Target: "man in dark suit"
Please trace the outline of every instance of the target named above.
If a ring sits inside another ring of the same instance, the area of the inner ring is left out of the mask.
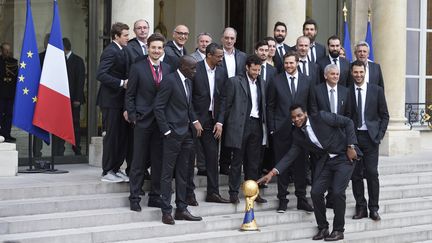
[[[127,148],[126,144],[128,123],[124,117],[124,100],[125,91],[128,81],[128,60],[124,48],[127,45],[129,33],[129,28],[126,24],[120,23],[114,23],[111,29],[111,37],[113,41],[105,48],[100,57],[100,63],[97,72],[97,78],[100,82],[100,86],[97,98],[97,104],[100,108],[102,112],[102,117],[105,134],[103,138],[102,175],[102,181],[111,182],[116,182],[129,181],[129,178],[120,169],[126,156]]]
[[[368,83],[370,82],[379,86],[383,88],[384,90],[384,84],[382,72],[379,64],[371,61],[367,58],[369,58],[369,44],[364,41],[360,41],[355,45],[355,49],[354,53],[356,57],[356,59],[365,63],[366,69],[365,78],[365,82]],[[350,75],[349,84],[350,85],[354,82],[354,78]]]
[[[240,186],[242,162],[245,174],[245,180],[257,180],[259,177],[258,171],[260,163],[262,142],[263,142],[263,127],[265,123],[265,85],[259,77],[262,61],[257,55],[250,55],[246,61],[246,71],[245,75],[238,75],[228,80],[226,86],[226,121],[224,126],[226,134],[225,141],[225,146],[233,148],[233,158],[230,171],[229,180],[229,187],[230,201],[235,204],[239,203],[238,195]],[[254,200],[259,203],[264,203],[268,201],[259,196]]]
[[[152,207],[161,207],[160,190],[161,163],[162,157],[162,137],[153,112],[154,103],[162,78],[167,75],[170,71],[169,65],[162,62],[159,59],[163,52],[165,39],[160,33],[155,33],[148,38],[148,57],[133,64],[130,68],[128,85],[125,96],[125,103],[129,121],[135,125],[134,130],[134,140],[133,159],[130,172],[130,209],[134,211],[141,211],[140,203],[140,193],[144,180],[146,169],[146,163],[149,158],[152,170],[151,177],[151,190],[149,197],[148,205]]]
[[[318,60],[318,63],[320,67],[321,78],[321,82],[325,82],[324,74],[324,70],[327,65],[331,63],[335,64],[339,67],[340,73],[339,84],[343,86],[347,86],[350,73],[350,65],[348,61],[348,60],[339,56],[340,55],[341,43],[339,37],[335,36],[330,36],[332,37],[329,37],[327,42],[328,46],[329,55],[326,56]]]
[[[268,124],[268,128],[273,140],[274,147],[275,161],[279,161],[290,148],[292,144],[293,137],[292,130],[293,128],[290,113],[287,108],[296,103],[300,104],[312,111],[311,103],[314,98],[313,91],[313,87],[310,80],[304,75],[297,71],[298,59],[298,54],[294,51],[288,51],[284,57],[284,64],[285,72],[278,74],[269,85],[267,99]],[[305,211],[312,212],[313,208],[308,203],[306,199],[306,188],[305,153],[298,157],[293,165],[294,177],[295,193],[297,197],[297,208]],[[288,194],[287,188],[289,183],[288,178],[288,170],[278,177],[278,192],[279,206],[277,210],[282,213],[286,211],[288,202],[287,196]]]
[[[298,71],[305,75],[306,76],[311,80],[312,85],[316,85],[320,83],[320,69],[319,65],[314,62],[309,61],[309,58],[308,53],[310,53],[310,39],[306,36],[301,36],[297,38],[297,39],[295,48],[299,56],[299,60]]]
[[[221,40],[224,52],[224,56],[222,64],[229,78],[233,77],[240,74],[243,74],[245,71],[246,54],[235,47],[236,40],[237,36],[237,32],[233,27],[228,27],[224,29],[223,34]],[[232,161],[232,149],[228,148],[224,146],[225,133],[223,133],[221,149],[219,161],[220,165],[220,173],[222,174],[229,175],[229,168]]]
[[[11,136],[11,132],[13,111],[14,100],[16,88],[18,71],[18,62],[12,55],[12,49],[9,43],[5,42],[1,44],[0,69],[0,135],[4,137],[6,142],[16,142],[15,138]]]
[[[309,37],[310,41],[310,48],[308,52],[308,60],[311,62],[315,63],[320,59],[326,55],[326,51],[325,46],[315,41],[316,39],[317,33],[317,29],[318,29],[316,21],[312,19],[308,19],[304,22],[303,27],[303,35]]]
[[[223,56],[223,50],[221,46],[215,43],[212,43],[206,47],[206,58],[202,61],[198,62],[195,78],[193,81],[193,88],[192,97],[193,109],[196,117],[202,125],[203,129],[202,135],[199,139],[203,147],[204,157],[206,163],[207,173],[207,191],[206,202],[229,203],[227,199],[222,198],[219,193],[218,172],[218,140],[220,140],[222,134],[225,114],[225,98],[222,93],[224,91],[227,75],[224,69],[220,66]],[[188,202],[190,196],[188,194]],[[194,195],[193,200],[195,199]]]
[[[379,153],[379,145],[385,134],[389,121],[389,115],[383,88],[370,82],[366,83],[364,78],[366,69],[364,62],[357,60],[352,63],[352,69],[351,73],[354,79],[354,84],[349,88],[351,93],[351,115],[355,125],[360,149],[364,152],[363,158],[357,165],[352,177],[352,182],[353,194],[356,200],[356,213],[352,219],[360,219],[367,216],[367,206],[370,210],[369,217],[376,221],[381,219],[378,213],[379,205],[378,206],[379,197],[378,161]],[[366,178],[368,190],[369,200],[367,204],[364,194],[364,187],[363,178]]]
[[[194,58],[190,56],[182,56],[179,61],[179,69],[175,72],[166,75],[162,81],[161,86],[156,98],[154,111],[160,130],[164,134],[163,143],[163,152],[161,181],[162,211],[162,222],[165,224],[175,224],[174,219],[180,220],[201,221],[201,217],[194,216],[187,210],[186,195],[186,188],[189,165],[189,155],[193,146],[192,131],[194,125],[197,137],[201,136],[202,128],[200,122],[194,118],[192,103],[192,87],[191,80],[194,76],[196,71],[196,62]],[[171,184],[174,172],[175,173],[176,203],[176,210],[174,218],[172,217],[171,194]]]
[[[188,39],[189,34],[189,30],[187,26],[183,25],[177,25],[173,31],[173,40],[167,42],[164,49],[165,51],[165,56],[170,56],[166,58],[166,61],[164,57],[164,62],[165,62],[172,66],[172,70],[176,70],[178,67],[180,57],[188,54],[186,49],[184,45],[185,45]]]
[[[288,51],[292,49],[291,47],[285,44],[284,43],[287,33],[287,28],[285,23],[279,21],[275,23],[273,32],[274,36],[274,38],[276,41],[276,55],[273,57],[274,59],[275,66],[279,74],[280,73],[284,72],[284,56]]]
[[[355,147],[357,143],[353,123],[349,118],[331,113],[321,111],[313,115],[309,115],[301,105],[294,105],[290,108],[292,120],[295,125],[293,146],[267,175],[259,180],[258,183],[267,183],[271,180],[272,176],[283,173],[294,161],[296,157],[301,155],[305,149],[310,152],[317,164],[312,187],[311,194],[314,206],[314,212],[318,228],[318,233],[312,238],[315,240],[336,241],[344,238],[344,232],[346,200],[345,192],[354,168],[354,161],[357,157],[357,152]],[[333,232],[329,235],[329,224],[326,218],[326,210],[324,202],[324,194],[330,184],[333,186],[334,208]]]
[[[125,50],[128,56],[129,61],[129,65],[131,65],[136,61],[137,57],[143,56],[148,54],[147,45],[147,40],[149,32],[149,24],[146,20],[142,19],[138,19],[140,20],[135,21],[133,30],[135,34],[136,37],[128,41],[127,48],[126,46]]]

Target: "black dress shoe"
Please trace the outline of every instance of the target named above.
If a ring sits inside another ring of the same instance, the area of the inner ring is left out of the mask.
[[[3,137],[6,139],[4,141],[8,143],[15,143],[16,142],[16,138],[10,136],[8,137]]]
[[[356,209],[356,214],[351,218],[353,219],[357,219],[366,218],[367,216],[367,209],[358,209],[357,211]]]
[[[154,207],[161,208],[162,206],[162,200],[160,198],[154,197],[150,197],[148,201],[148,207]]]
[[[376,211],[370,211],[370,215],[369,216],[372,220],[377,221],[381,220],[381,218],[378,212]]]
[[[279,201],[279,205],[277,209],[277,212],[280,213],[284,213],[287,209],[287,205],[289,201],[288,199],[280,199]]]
[[[262,198],[259,194],[255,200],[255,202],[259,203],[260,204],[267,203],[267,200],[263,198]]]
[[[130,202],[130,209],[133,211],[137,212],[141,212],[141,210],[142,210],[140,205],[139,202]]]
[[[210,195],[208,195],[206,196],[206,200],[204,201],[208,202],[223,203],[230,203],[230,200],[228,200],[223,198],[219,195],[215,193],[214,193]]]
[[[197,206],[199,205],[195,197],[195,195],[191,196],[188,196],[186,199],[186,201],[187,205],[192,206]]]
[[[145,169],[144,172],[144,180],[151,180],[151,176],[147,169]]]
[[[198,170],[197,173],[198,176],[207,176],[207,171],[205,170]]]
[[[175,223],[175,222],[171,214],[163,213],[162,218],[162,223],[172,225],[176,224]]]
[[[188,210],[184,210],[182,211],[176,210],[174,218],[175,220],[179,220],[196,221],[201,221],[202,219],[202,217],[198,216],[193,216]]]
[[[233,204],[239,204],[240,203],[238,195],[230,195],[230,202]]]
[[[344,236],[343,232],[339,231],[332,231],[331,234],[324,238],[324,241],[337,241],[343,239],[344,239]]]
[[[313,236],[312,240],[321,240],[328,236],[329,235],[329,231],[328,228],[322,228],[324,229],[320,229],[317,234]]]
[[[310,213],[314,211],[313,207],[309,204],[305,198],[303,199],[298,199],[297,205],[297,209],[299,210],[303,210],[309,213]]]

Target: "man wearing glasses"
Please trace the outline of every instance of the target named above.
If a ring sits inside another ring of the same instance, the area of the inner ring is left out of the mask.
[[[188,39],[189,31],[188,27],[184,25],[179,25],[177,26],[176,26],[173,32],[173,40],[168,42],[167,43],[164,49],[165,51],[165,55],[169,56],[169,61],[167,61],[171,66],[172,71],[177,69],[180,57],[184,55],[187,55],[187,52],[184,46],[186,43]]]

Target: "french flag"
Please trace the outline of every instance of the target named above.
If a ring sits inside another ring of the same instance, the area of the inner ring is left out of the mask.
[[[54,13],[50,36],[42,69],[36,105],[33,120],[33,124],[61,138],[70,144],[75,145],[75,140],[73,127],[71,106],[65,55],[63,46],[59,14],[57,1],[54,1]]]

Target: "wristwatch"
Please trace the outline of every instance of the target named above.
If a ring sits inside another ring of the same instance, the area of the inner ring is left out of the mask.
[[[348,144],[348,148],[355,149],[355,145],[354,144],[350,144],[349,146]]]

